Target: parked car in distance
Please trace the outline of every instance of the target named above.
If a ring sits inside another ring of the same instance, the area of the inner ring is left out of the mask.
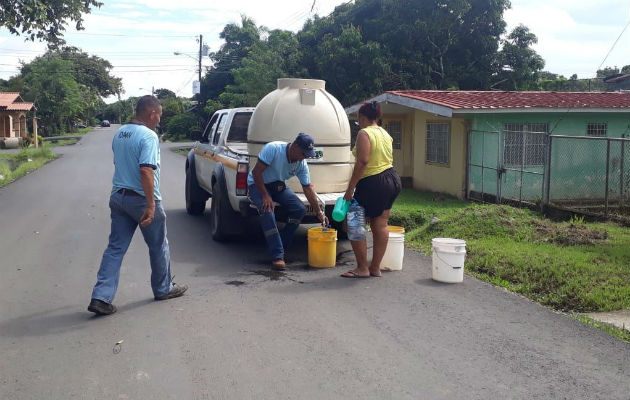
[[[100,126],[103,127],[110,127],[110,122],[107,120],[102,120]]]

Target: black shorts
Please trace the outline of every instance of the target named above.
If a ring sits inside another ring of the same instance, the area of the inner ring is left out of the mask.
[[[358,202],[365,209],[367,217],[378,217],[386,210],[391,209],[395,200],[401,191],[402,186],[400,178],[394,168],[390,168],[376,175],[369,176],[361,179],[356,186],[354,197]]]

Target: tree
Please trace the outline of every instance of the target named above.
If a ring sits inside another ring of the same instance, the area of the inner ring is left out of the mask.
[[[109,61],[94,55],[91,56],[80,49],[76,47],[69,46],[56,50],[50,50],[43,56],[59,56],[60,58],[71,62],[73,66],[73,76],[81,88],[80,92],[83,99],[83,107],[78,117],[85,121],[91,121],[103,104],[102,98],[123,93],[122,79],[111,75],[111,71],[113,67]]]
[[[596,77],[599,78],[605,78],[614,75],[618,75],[620,72],[619,68],[615,66],[616,67],[606,67],[602,69],[597,70],[596,73]]]
[[[167,126],[170,119],[179,114],[184,113],[184,108],[183,104],[181,100],[175,97],[176,98],[167,98],[162,101],[162,109],[161,126]]]
[[[211,53],[209,57],[213,60],[214,64],[202,79],[201,86],[201,95],[197,97],[203,105],[209,99],[217,100],[220,94],[224,92],[227,85],[234,84],[234,78],[231,71],[240,67],[242,61],[252,49],[255,43],[259,42],[261,31],[252,19],[242,15],[240,25],[234,23],[226,25],[220,35],[221,39],[226,40],[218,52]]]
[[[123,92],[122,79],[110,75],[113,67],[109,61],[94,55],[91,56],[77,47],[67,46],[55,51],[50,50],[43,56],[58,55],[65,60],[71,61],[73,65],[73,74],[77,82],[87,87],[97,95],[101,97],[106,97],[119,94]]]
[[[164,88],[158,88],[160,89],[155,89],[154,92],[155,97],[156,97],[161,100],[171,98],[176,98],[177,96],[174,92],[168,89]]]
[[[538,41],[536,35],[530,32],[528,28],[523,25],[519,25],[513,30],[503,42],[503,47],[497,56],[497,73],[495,78],[495,82],[491,87],[500,88],[506,90],[530,90],[536,88],[539,74],[544,66],[544,60],[530,47]]]
[[[336,59],[321,51],[337,52],[334,48],[320,44],[343,36],[348,39],[357,34],[351,32],[350,27],[360,33],[360,46],[367,46],[363,51],[369,48],[379,70],[379,76],[374,77],[355,74],[353,93],[369,92],[373,94],[381,90],[410,89],[444,89],[449,88],[480,89],[487,88],[491,79],[500,37],[505,28],[503,13],[509,6],[509,0],[455,0],[451,1],[435,0],[356,0],[354,4],[348,3],[338,6],[330,16],[322,18],[316,17],[308,21],[298,35],[300,43],[303,65],[307,67],[310,75],[317,77],[330,69],[320,61],[327,58],[334,64]],[[344,93],[338,93],[331,86],[331,92],[337,96],[345,97]],[[347,47],[340,52],[348,52]]]
[[[197,118],[193,113],[183,113],[172,117],[166,125],[166,129],[167,137],[171,140],[177,140],[185,138],[190,138],[190,132],[198,127]]]
[[[71,129],[74,121],[74,117],[82,112],[83,102],[80,90],[80,86],[73,77],[72,63],[57,56],[51,57],[39,57],[29,64],[27,73],[23,73],[24,85],[24,99],[35,103],[38,111],[38,115],[42,121],[42,127],[46,134],[57,134],[64,129]]]
[[[83,30],[83,19],[82,14],[91,12],[92,7],[100,7],[103,3],[96,0],[57,0],[53,1],[31,0],[0,0],[0,26],[6,27],[13,35],[25,35],[27,39],[33,41],[37,39],[48,42],[49,47],[54,47],[65,44],[63,33],[68,22],[73,21],[77,30]]]
[[[208,100],[205,104],[204,108],[203,109],[203,113],[208,119],[217,111],[223,108],[224,108],[223,104],[217,101],[212,100]]]
[[[342,29],[341,33],[337,36],[331,34],[325,35],[317,47],[320,56],[316,61],[316,69],[321,77],[326,80],[328,89],[337,96],[342,103],[349,104],[357,102],[373,93],[382,91],[381,77],[388,73],[390,66],[387,60],[383,55],[380,44],[372,41],[364,42],[360,30],[356,27],[351,25]]]
[[[296,36],[291,31],[275,30],[270,32],[266,40],[255,43],[247,57],[243,59],[241,67],[231,70],[234,77],[234,84],[227,86],[225,92],[219,96],[221,102],[231,107],[254,106],[268,93],[276,88],[277,79],[283,77],[295,77],[304,76],[305,70],[300,68],[298,44]]]
[[[18,75],[19,76],[14,76],[9,78],[8,80],[0,79],[0,92],[16,92],[20,93],[23,91],[24,83],[22,77]]]
[[[108,61],[96,56],[91,56],[75,47],[63,47],[57,50],[50,50],[30,63],[22,65],[20,75],[24,80],[28,78],[30,83],[39,81],[38,73],[35,68],[39,68],[52,60],[62,60],[67,62],[71,67],[70,71],[57,72],[52,76],[62,76],[69,75],[78,86],[81,99],[80,105],[72,119],[76,120],[91,121],[103,106],[102,98],[122,92],[122,80],[111,75],[112,66]],[[26,98],[40,96],[40,94],[28,87]],[[39,89],[45,91],[52,90],[47,85]],[[73,129],[70,121],[67,125],[68,129]],[[60,125],[53,129],[61,129]]]

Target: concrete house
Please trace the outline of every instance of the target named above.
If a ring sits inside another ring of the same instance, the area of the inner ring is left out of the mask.
[[[623,90],[630,90],[630,74],[615,74],[617,75],[610,76],[604,79],[604,83],[608,85],[610,90],[620,91]]]
[[[27,113],[35,107],[33,103],[23,101],[18,92],[0,92],[0,141],[4,138],[17,138],[28,135],[27,124]]]
[[[515,197],[532,200],[542,194],[544,182],[545,164],[556,161],[559,166],[552,174],[555,180],[570,180],[575,176],[588,173],[589,165],[607,154],[617,157],[616,148],[606,153],[606,138],[630,138],[630,93],[608,92],[525,92],[404,90],[386,92],[366,100],[380,102],[383,113],[382,124],[394,138],[394,166],[408,186],[418,189],[447,193],[462,199],[469,198],[476,192],[485,195]],[[549,135],[587,137],[600,140],[590,141],[575,149],[556,147],[548,153]],[[616,164],[624,180],[623,173],[630,165],[630,145],[620,140],[621,157]],[[354,119],[362,103],[345,108],[349,117]]]

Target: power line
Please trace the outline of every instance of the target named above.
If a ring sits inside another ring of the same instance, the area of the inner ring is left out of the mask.
[[[599,66],[597,70],[601,70],[602,67],[605,62],[616,46],[618,42],[630,24],[630,21],[628,21],[628,22],[618,37],[615,41],[602,62]]]
[[[80,35],[95,36],[118,37],[131,37],[154,38],[194,38],[198,36],[194,35],[153,35],[131,34],[119,34],[97,33],[75,32],[72,32],[71,35]]]
[[[180,71],[193,72],[197,71],[189,68],[187,69],[155,69],[133,70],[122,70],[110,71],[117,73],[133,73],[156,72],[175,72]],[[28,74],[39,75],[74,75],[76,71],[47,71],[43,72],[35,71],[29,71]],[[0,73],[19,73],[19,70],[0,70]]]
[[[112,65],[112,68],[144,68],[151,67],[149,68],[158,67],[189,67],[191,66],[187,64],[185,65],[165,65],[161,64],[163,65]],[[95,68],[87,67],[86,68],[82,67],[81,68],[77,68],[77,69],[86,70],[95,70]],[[5,66],[12,66],[16,64],[6,64],[0,63],[0,65]]]
[[[121,55],[129,54],[133,55],[138,54],[150,55],[152,54],[161,55],[159,54],[166,55],[173,55],[172,51],[99,51],[98,54]],[[27,53],[44,54],[48,51],[30,50],[26,49],[4,48],[0,48],[0,51],[8,51],[14,53]],[[53,54],[61,54],[56,52]],[[88,54],[88,53],[82,51],[83,53]]]
[[[190,84],[190,83],[194,78],[194,76],[192,76],[185,84],[180,87],[181,88],[174,93],[179,96],[180,92],[188,85]]]

